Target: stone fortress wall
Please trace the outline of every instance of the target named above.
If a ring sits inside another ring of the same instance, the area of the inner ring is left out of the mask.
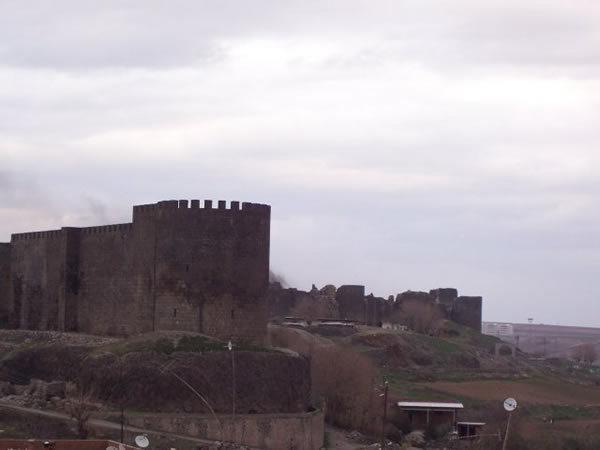
[[[429,306],[439,311],[439,315],[480,332],[482,323],[482,297],[460,296],[455,288],[444,288],[434,289],[428,292],[412,291],[407,291],[388,298],[377,297],[372,294],[365,295],[365,287],[361,285],[343,285],[336,288],[328,284],[329,290],[333,290],[339,313],[332,317],[322,318],[349,320],[372,326],[382,326],[383,322],[394,321],[397,317],[396,313],[413,305]],[[316,302],[322,301],[323,293],[314,286],[310,293],[290,288],[286,289],[277,283],[271,283],[269,290],[269,316],[273,319],[295,314],[295,307],[301,299],[311,298]]]
[[[262,340],[266,332],[267,308],[264,298],[268,287],[269,265],[270,206],[259,204],[219,201],[215,209],[208,199],[202,206],[199,200],[170,200],[147,205],[134,206],[132,223],[82,228],[66,227],[58,230],[30,233],[13,234],[10,244],[0,244],[0,320],[4,326],[29,329],[72,331],[96,334],[123,335],[162,330],[178,330],[199,332],[224,339]]]

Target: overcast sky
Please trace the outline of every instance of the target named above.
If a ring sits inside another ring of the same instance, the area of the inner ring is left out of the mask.
[[[368,291],[383,296],[409,290],[455,287],[463,294],[484,296],[484,320],[523,321],[600,326],[600,3],[596,0],[547,0],[241,1],[49,1],[0,0],[0,241],[8,241],[12,232],[130,221],[132,205],[165,199],[200,198],[264,202],[272,205],[271,267],[293,286],[309,290],[311,284],[365,284]]]

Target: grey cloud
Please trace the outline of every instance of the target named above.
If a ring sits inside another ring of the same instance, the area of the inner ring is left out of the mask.
[[[87,69],[129,67],[164,68],[212,63],[224,59],[227,52],[222,43],[232,39],[261,37],[296,38],[319,36],[323,41],[351,38],[365,39],[354,55],[339,55],[330,62],[367,66],[392,60],[415,61],[433,65],[444,64],[454,66],[509,63],[572,66],[597,65],[600,61],[598,50],[600,37],[596,25],[600,12],[593,3],[581,8],[559,1],[522,3],[513,1],[472,2],[468,0],[446,3],[432,1],[382,2],[375,4],[361,0],[328,2],[302,1],[285,2],[266,0],[248,3],[233,1],[111,1],[96,3],[63,0],[50,3],[5,0],[0,8],[0,60],[6,65],[68,69]]]

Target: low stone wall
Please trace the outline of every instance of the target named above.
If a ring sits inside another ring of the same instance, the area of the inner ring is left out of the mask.
[[[318,450],[322,448],[324,443],[324,418],[322,410],[308,413],[286,414],[253,414],[235,415],[235,421],[231,415],[219,415],[215,417],[210,415],[182,414],[137,414],[127,417],[127,424],[141,428],[167,432],[201,438],[240,443],[251,447],[272,450],[286,449],[305,450]]]

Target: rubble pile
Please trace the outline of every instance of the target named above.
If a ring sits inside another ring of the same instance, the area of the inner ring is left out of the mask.
[[[36,379],[32,379],[29,385],[23,385],[13,384],[9,382],[0,382],[0,401],[7,402],[20,406],[33,408],[64,409],[66,401],[66,383],[62,381],[57,381],[47,382]]]

